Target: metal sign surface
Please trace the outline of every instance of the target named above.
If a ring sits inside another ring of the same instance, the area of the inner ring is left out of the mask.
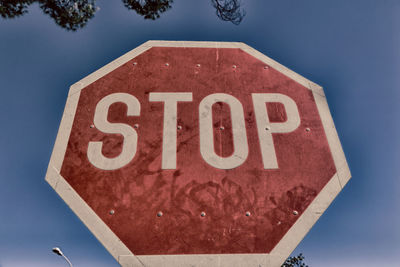
[[[280,266],[350,178],[350,173],[321,87],[292,72],[259,52],[241,43],[149,41],[80,81],[71,87],[46,179],[122,266],[266,266]]]

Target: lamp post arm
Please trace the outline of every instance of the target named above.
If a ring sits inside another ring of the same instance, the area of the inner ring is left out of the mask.
[[[73,267],[71,262],[70,261],[63,253],[62,255],[64,258],[68,263],[70,267]]]

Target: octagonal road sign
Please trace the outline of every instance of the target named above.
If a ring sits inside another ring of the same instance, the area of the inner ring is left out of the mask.
[[[46,178],[49,183],[122,266],[280,266],[351,177],[329,110],[322,88],[242,43],[149,41],[71,86]]]

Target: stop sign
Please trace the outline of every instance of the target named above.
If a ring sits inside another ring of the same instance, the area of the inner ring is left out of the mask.
[[[329,110],[322,88],[288,69],[243,43],[149,41],[71,86],[56,142],[46,177],[49,183],[96,236],[122,266],[280,266],[351,177]]]

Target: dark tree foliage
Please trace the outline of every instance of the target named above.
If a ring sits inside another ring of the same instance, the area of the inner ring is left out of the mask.
[[[136,12],[136,13],[144,17],[144,19],[149,19],[154,20],[160,18],[160,14],[166,11],[172,7],[173,0],[122,0],[126,8],[137,11]]]
[[[229,21],[236,25],[240,24],[243,19],[245,15],[245,11],[241,8],[241,5],[240,0],[211,0],[212,4],[216,9],[216,14],[221,20],[225,21]]]
[[[90,19],[94,17],[95,13],[98,9],[96,6],[96,0],[0,0],[0,16],[6,19],[18,17],[23,15],[28,12],[28,8],[32,3],[37,2],[44,13],[49,15],[60,26],[68,30],[74,31],[85,26]],[[133,10],[140,15],[147,19],[155,20],[160,18],[161,14],[172,8],[173,0],[121,0],[127,9]],[[229,21],[236,25],[240,24],[246,14],[241,7],[240,0],[211,0],[212,5],[216,8],[216,13],[219,18],[224,21]]]
[[[14,18],[23,15],[23,14],[27,13],[27,9],[29,5],[35,1],[36,0],[0,0],[0,16],[4,18]]]
[[[30,4],[37,2],[44,13],[52,17],[57,24],[65,29],[74,31],[85,26],[89,20],[93,17],[97,9],[95,5],[95,0],[0,0],[0,16],[4,18],[12,18],[20,16],[27,13],[27,9]]]
[[[294,257],[290,257],[285,261],[281,267],[309,267],[303,261],[305,257],[304,257],[301,252],[299,255]]]
[[[58,25],[68,30],[74,31],[85,26],[89,20],[93,17],[96,11],[95,0],[48,0],[46,1],[40,0],[40,6],[44,13],[50,15]]]

